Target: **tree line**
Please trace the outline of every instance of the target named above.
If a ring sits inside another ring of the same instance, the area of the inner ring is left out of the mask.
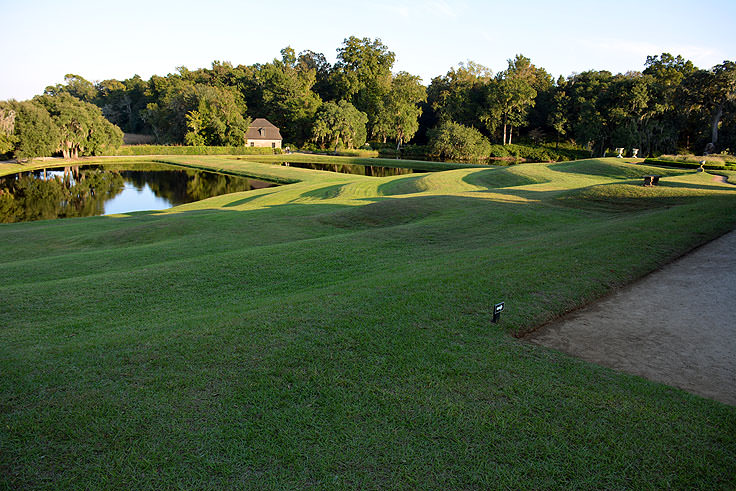
[[[158,143],[198,145],[242,145],[252,117],[265,117],[280,128],[287,142],[299,145],[315,145],[323,148],[360,147],[367,141],[396,145],[397,150],[409,142],[427,146],[427,152],[443,158],[482,157],[492,143],[507,145],[522,139],[534,142],[572,142],[598,156],[615,147],[638,148],[643,156],[686,150],[697,153],[736,149],[736,64],[728,60],[709,69],[700,69],[684,58],[666,53],[648,57],[643,71],[620,74],[593,70],[555,79],[543,68],[535,66],[530,59],[520,54],[509,60],[507,68],[498,73],[474,62],[462,63],[423,86],[419,77],[405,72],[394,73],[395,54],[378,39],[348,37],[337,51],[337,61],[330,65],[323,54],[307,50],[297,54],[290,46],[281,50],[281,58],[265,64],[241,65],[215,61],[210,68],[178,68],[176,73],[144,80],[137,75],[123,81],[111,79],[93,83],[78,75],[66,75],[65,83],[49,87],[30,103],[47,107],[40,101],[72,98],[100,109],[105,118],[125,132],[152,135]]]
[[[640,155],[671,153],[681,150],[702,153],[736,149],[736,63],[727,61],[707,70],[699,69],[680,56],[664,53],[647,57],[644,71],[615,75],[607,71],[588,71],[555,80],[542,68],[535,67],[528,58],[519,55],[508,61],[508,68],[494,76],[488,69],[472,62],[451,70],[444,76],[434,78],[427,90],[428,116],[423,125],[428,128],[458,123],[503,144],[511,143],[514,135],[523,134],[532,142],[570,140],[591,150],[593,155],[603,155],[607,149],[619,147],[640,149]]]
[[[57,95],[44,94],[29,101],[0,101],[0,155],[11,155],[17,159],[22,159],[45,156],[60,153],[66,158],[77,158],[84,155],[102,155],[123,144],[123,133],[120,128],[106,119],[98,106],[81,100],[68,93],[62,93]]]

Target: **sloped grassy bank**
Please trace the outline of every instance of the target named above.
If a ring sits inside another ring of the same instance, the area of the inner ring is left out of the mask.
[[[0,225],[2,275],[0,315],[0,480],[9,487],[54,488],[433,487],[726,488],[736,486],[736,409],[515,340],[509,333],[522,333],[639,276],[736,226],[736,193],[732,185],[715,182],[709,174],[667,169],[660,188],[642,188],[638,182],[653,169],[611,159],[493,168],[460,168],[437,173],[378,178],[305,170],[226,157],[179,157],[164,161],[294,182],[286,186],[221,196],[164,212]],[[498,325],[489,324],[493,302],[506,300],[507,311]]]

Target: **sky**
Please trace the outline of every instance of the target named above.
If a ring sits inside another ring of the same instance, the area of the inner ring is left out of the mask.
[[[348,36],[379,38],[396,56],[395,70],[421,76],[425,84],[468,59],[488,67],[495,73],[506,68],[508,59],[522,53],[557,78],[592,69],[622,73],[644,69],[645,57],[666,52],[685,57],[701,68],[709,68],[726,60],[736,60],[736,0],[673,0],[554,0],[489,0],[403,0],[251,1],[129,0],[116,2],[77,0],[0,0],[4,45],[0,50],[0,100],[12,99],[25,100],[43,92],[45,86],[63,83],[65,73],[74,73],[92,81],[128,78],[136,74],[146,79],[155,74],[165,75],[184,65],[190,69],[209,67],[215,60],[247,65],[272,61],[285,46],[324,53],[329,63],[335,63],[336,51]]]

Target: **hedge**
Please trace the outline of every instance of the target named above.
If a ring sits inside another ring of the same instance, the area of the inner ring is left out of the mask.
[[[650,165],[672,167],[679,168],[696,169],[700,167],[700,163],[669,160],[665,159],[647,158],[645,160],[645,164]],[[706,163],[702,166],[706,169],[723,170],[736,170],[736,165],[728,164],[722,164]]]
[[[110,155],[121,156],[148,155],[266,155],[281,154],[282,150],[278,148],[235,146],[189,146],[167,145],[130,145],[121,147],[115,151],[111,152]]]

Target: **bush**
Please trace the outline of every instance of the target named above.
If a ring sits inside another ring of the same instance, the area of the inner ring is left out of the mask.
[[[555,148],[554,145],[513,144],[501,145],[491,145],[490,157],[500,159],[511,159],[534,162],[546,162],[576,160],[589,157],[589,152],[580,149],[572,148]]]
[[[429,151],[429,146],[425,145],[408,144],[401,147],[400,153],[401,157],[425,157]]]
[[[120,147],[116,152],[109,154],[120,156],[149,155],[266,155],[281,154],[283,150],[278,148],[235,146],[186,146],[164,145],[132,145]]]
[[[472,158],[465,158],[455,157],[456,160],[482,160],[489,157],[495,165],[507,165],[519,162],[559,162],[589,158],[591,152],[579,148],[572,143],[550,144],[539,144],[522,143],[505,145],[497,144],[489,144],[488,153],[484,157]],[[398,156],[402,158],[438,158],[432,151],[430,146],[408,144],[402,146]],[[390,158],[397,157],[395,143],[370,142],[371,147],[378,150],[380,156]],[[445,159],[453,159],[448,157]]]
[[[371,143],[372,147],[377,150],[379,155],[383,157],[392,158],[400,157],[401,158],[426,158],[429,152],[429,147],[425,145],[420,145],[410,144],[402,145],[397,155],[396,144],[386,143],[388,144],[379,143],[377,144]]]
[[[661,158],[649,158],[645,159],[645,164],[650,165],[655,165],[680,168],[695,169],[700,167],[700,163],[696,162]],[[723,170],[736,170],[736,165],[730,164],[720,163],[716,160],[707,160],[707,156],[700,159],[707,162],[702,166],[706,169]]]
[[[716,165],[736,165],[736,156],[725,153],[718,154],[703,156],[697,156],[692,154],[662,155],[658,157],[659,160],[666,161],[682,162],[699,164],[703,159],[707,164]]]
[[[377,150],[359,149],[344,149],[346,150],[341,150],[336,153],[336,155],[343,156],[347,156],[367,158],[371,158],[378,157],[379,153]]]
[[[308,143],[302,146],[301,151],[307,153],[343,156],[367,158],[374,158],[379,156],[379,152],[377,150],[361,149],[347,149],[339,146],[337,151],[330,149],[322,149],[311,143]],[[291,148],[292,151],[297,151],[293,148]]]
[[[512,157],[512,155],[506,145],[492,144],[490,148],[490,152],[489,153],[490,157],[501,158]]]
[[[490,143],[479,131],[474,128],[464,126],[454,122],[446,122],[428,132],[429,142],[429,156],[435,158],[447,160],[469,161],[476,160],[484,160],[488,158],[490,154]]]

